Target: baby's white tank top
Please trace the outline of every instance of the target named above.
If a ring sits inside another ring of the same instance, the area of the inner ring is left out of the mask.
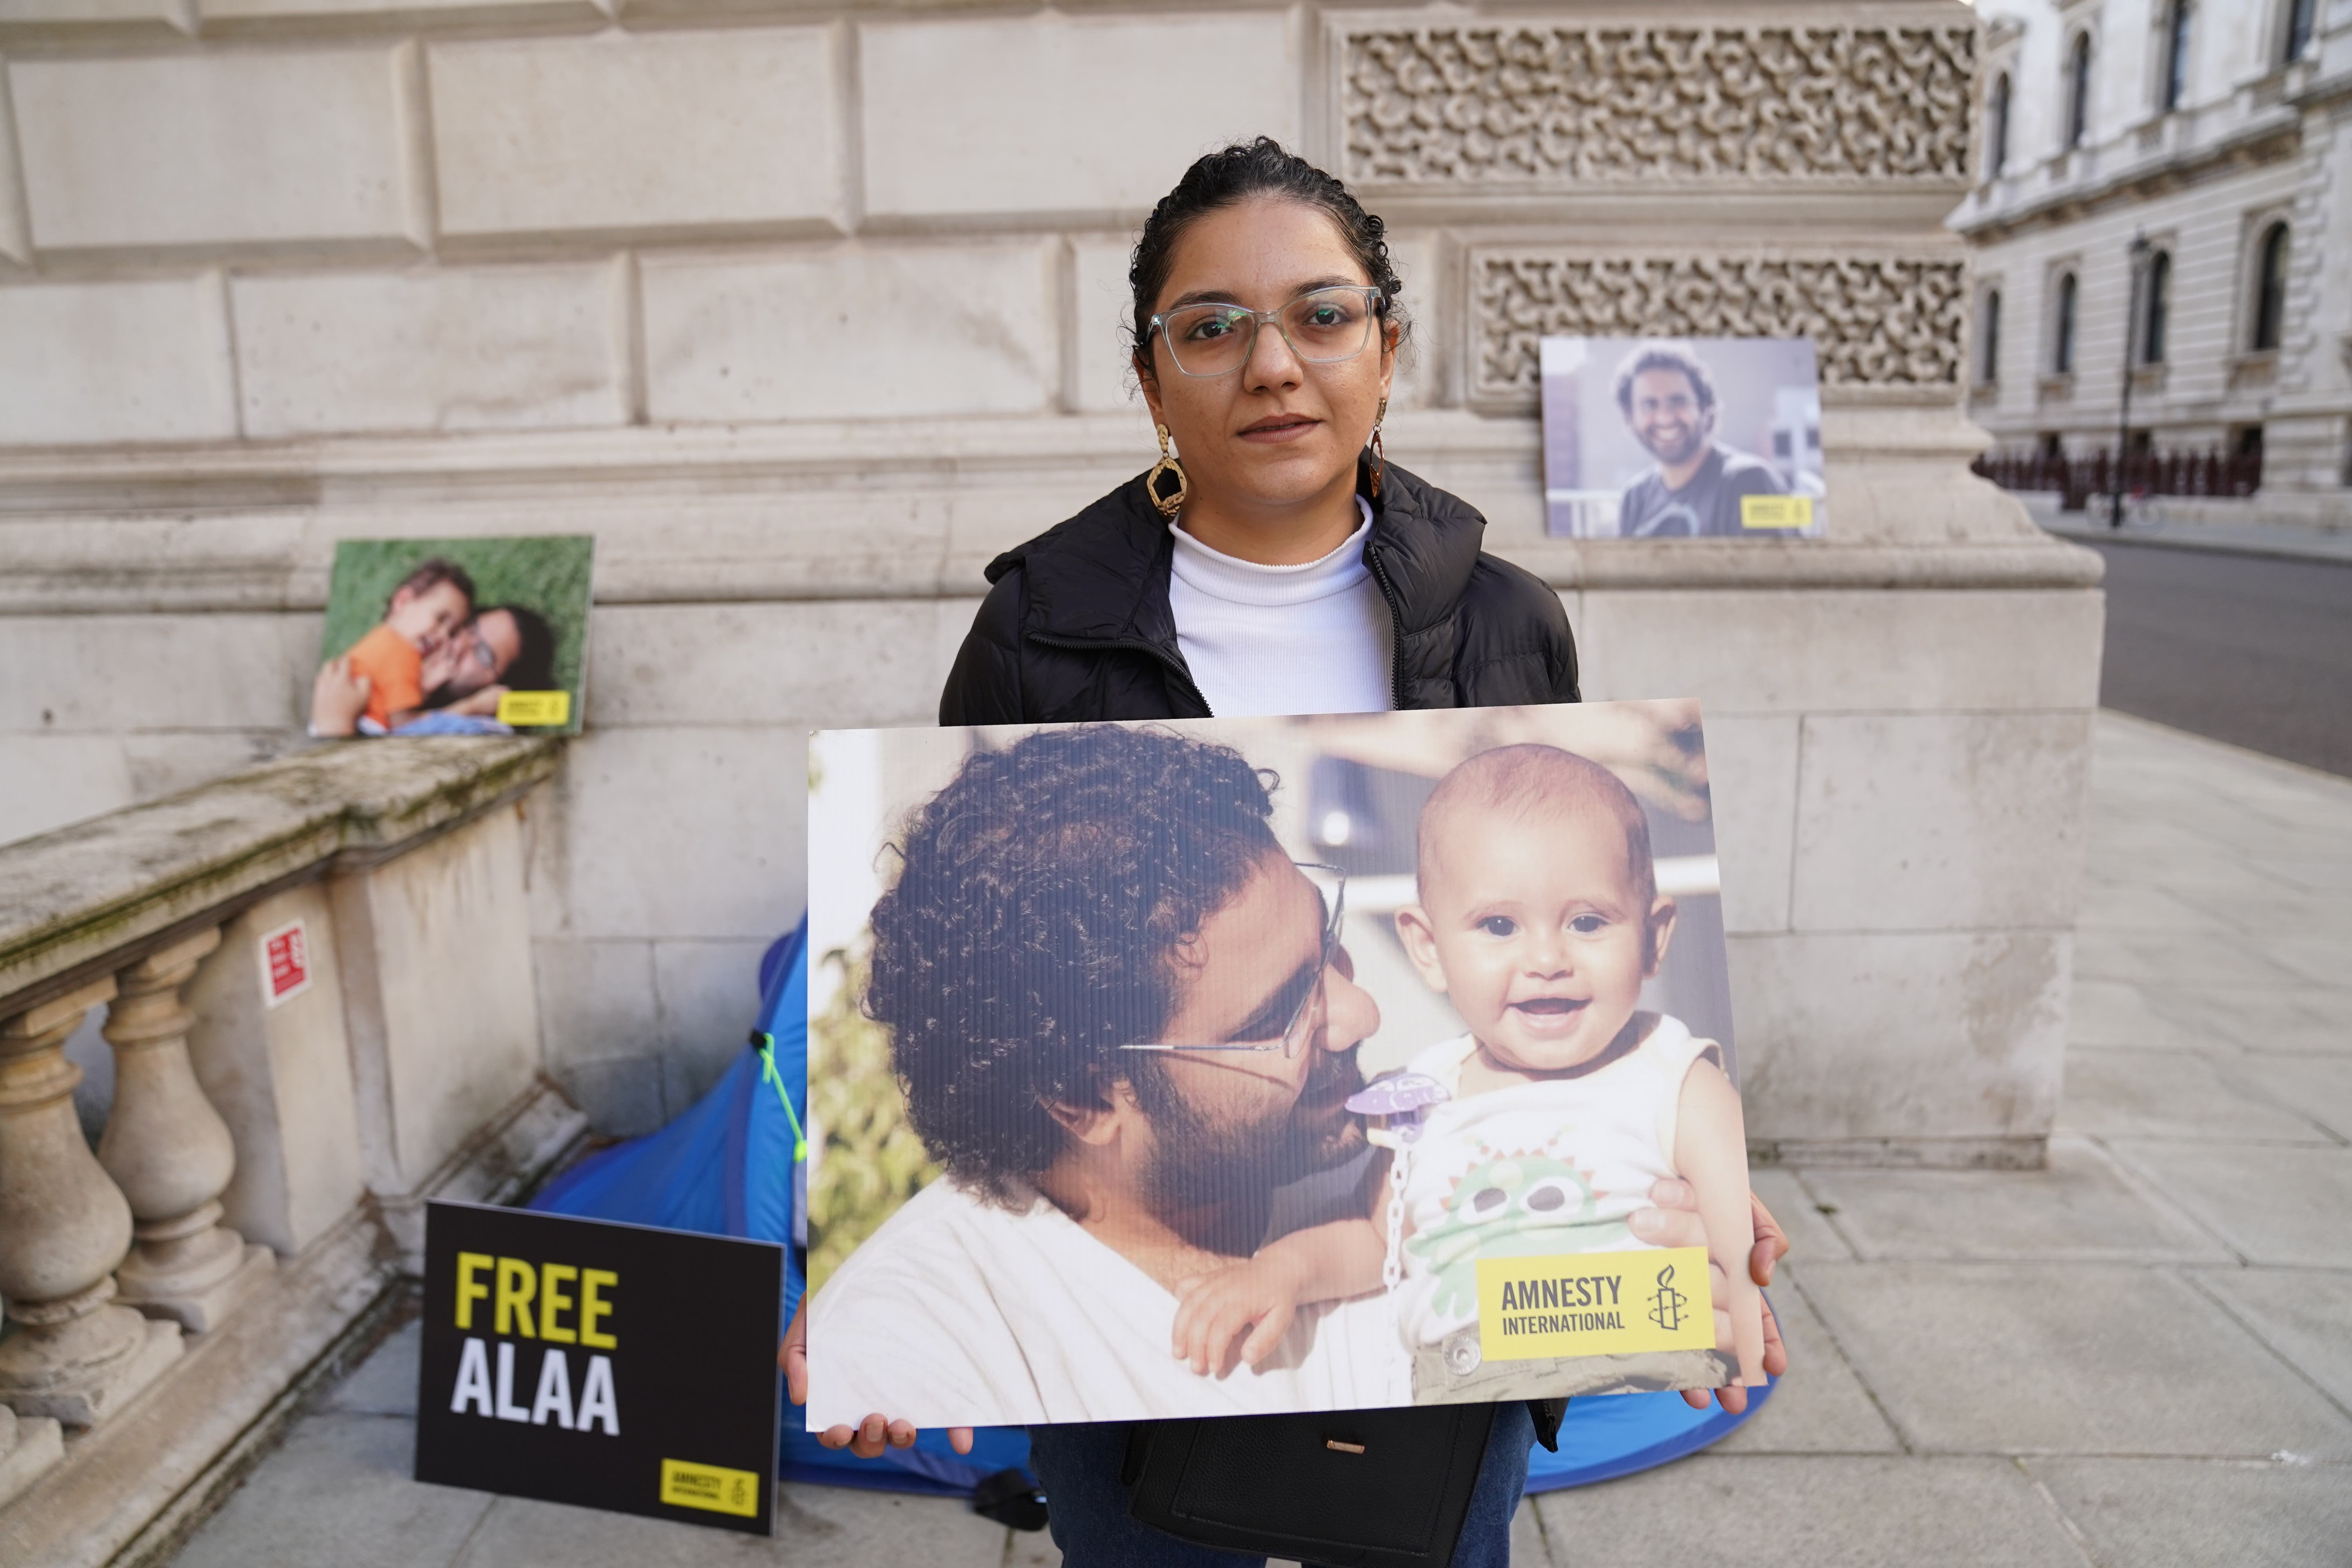
[[[1403,1243],[1398,1300],[1400,1325],[1408,1342],[1434,1344],[1476,1318],[1475,1262],[1480,1258],[1649,1249],[1623,1224],[1633,1211],[1649,1206],[1652,1184],[1676,1173],[1673,1163],[1681,1088],[1693,1064],[1716,1047],[1671,1016],[1657,1014],[1645,1039],[1625,1055],[1585,1077],[1528,1084],[1439,1102],[1427,1110],[1420,1135],[1408,1148],[1403,1197],[1412,1233]],[[1405,1071],[1427,1075],[1454,1096],[1475,1041],[1467,1034],[1432,1046],[1408,1063]]]

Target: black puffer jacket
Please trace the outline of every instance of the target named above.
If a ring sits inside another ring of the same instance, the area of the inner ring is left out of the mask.
[[[992,562],[986,574],[993,585],[960,651],[940,701],[941,725],[1202,717],[1210,713],[1180,652],[1169,593],[1173,542],[1139,475],[1076,516]],[[1386,468],[1364,556],[1394,616],[1392,702],[1402,710],[1578,701],[1578,669],[1571,633],[1558,595],[1532,574],[1479,551],[1485,520],[1467,504],[1392,465]]]

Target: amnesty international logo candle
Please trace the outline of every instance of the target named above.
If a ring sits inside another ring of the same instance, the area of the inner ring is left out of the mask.
[[[1706,1249],[1694,1247],[1480,1260],[1477,1265],[1480,1355],[1489,1361],[1714,1348],[1715,1340]]]

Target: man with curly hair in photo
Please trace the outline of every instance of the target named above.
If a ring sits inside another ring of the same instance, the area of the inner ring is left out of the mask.
[[[1223,1379],[1197,1378],[1169,1352],[1179,1282],[1251,1254],[1274,1226],[1276,1189],[1360,1159],[1363,1132],[1343,1103],[1361,1084],[1353,1054],[1380,1016],[1328,935],[1323,895],[1276,844],[1266,780],[1235,752],[1150,730],[1096,729],[1039,732],[1000,752],[980,752],[908,823],[898,880],[877,905],[866,1011],[888,1029],[911,1123],[948,1174],[908,1202],[849,1258],[814,1300],[811,1409],[853,1422],[870,1409],[920,1408],[984,1421],[1078,1421],[1149,1409],[1173,1416],[1391,1403],[1392,1328],[1378,1296],[1305,1313],[1276,1355]],[[1295,1030],[1297,1053],[1137,1051],[1139,1043],[1277,1039]]]
[[[945,1175],[908,1201],[851,1255],[812,1299],[809,1405],[819,1420],[855,1422],[867,1411],[922,1408],[946,1423],[1073,1422],[1370,1407],[1412,1398],[1390,1305],[1379,1291],[1302,1306],[1271,1353],[1201,1376],[1171,1349],[1184,1290],[1285,1234],[1363,1210],[1381,1175],[1346,1099],[1363,1086],[1355,1052],[1381,1026],[1316,882],[1280,848],[1269,825],[1274,781],[1234,750],[1146,726],[1041,731],[1000,752],[979,752],[906,823],[898,879],[876,905],[866,1011],[887,1030],[909,1121]],[[1637,1227],[1672,1222],[1652,1209],[1631,1217]]]

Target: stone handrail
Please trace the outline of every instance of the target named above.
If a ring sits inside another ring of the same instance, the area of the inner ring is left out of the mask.
[[[490,740],[446,736],[382,747],[362,742],[327,746],[166,798],[0,847],[0,1014],[64,991],[131,948],[163,942],[190,921],[231,912],[277,886],[394,852],[531,787],[554,772],[562,742],[548,739]]]
[[[422,1204],[430,1196],[501,1197],[575,1140],[583,1124],[541,1076],[523,878],[523,797],[560,767],[560,739],[448,739],[331,743],[158,801],[0,847],[0,1294],[12,1331],[0,1343],[0,1560],[104,1562],[144,1524],[121,1489],[74,1473],[113,1468],[166,1503],[218,1457],[189,1430],[220,1426],[226,1447],[308,1366],[381,1294],[388,1259],[415,1257]],[[101,1007],[115,1086],[94,1153],[73,1098],[82,1076],[66,1044]],[[142,1452],[147,1430],[176,1432],[165,1453]],[[116,1421],[134,1401],[158,1405],[153,1420]]]

